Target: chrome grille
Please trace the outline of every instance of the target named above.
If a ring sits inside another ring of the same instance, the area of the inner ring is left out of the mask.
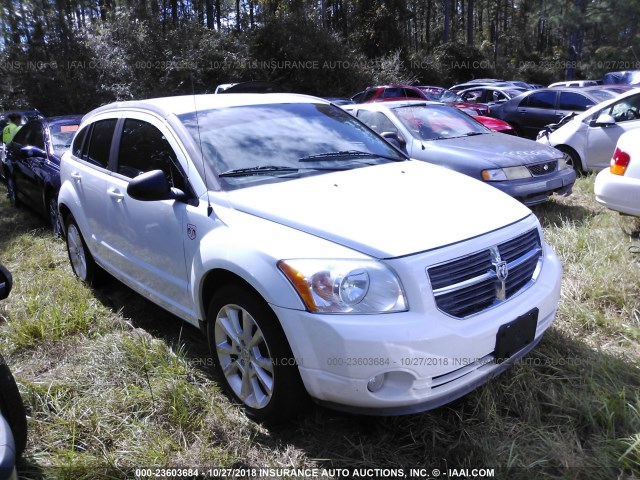
[[[557,169],[557,162],[555,159],[554,161],[546,162],[528,166],[529,171],[533,176],[537,176],[549,174],[555,172]]]
[[[458,318],[468,317],[509,299],[532,282],[538,266],[542,259],[542,250],[540,238],[536,228],[518,237],[495,246],[446,263],[431,267],[427,271],[438,308],[445,313]],[[507,271],[506,278],[501,278]]]

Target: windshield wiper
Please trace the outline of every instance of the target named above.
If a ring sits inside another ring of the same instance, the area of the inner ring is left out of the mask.
[[[351,160],[355,157],[368,157],[370,158],[375,157],[382,158],[394,161],[404,161],[405,159],[401,157],[397,157],[374,153],[356,150],[348,150],[344,151],[329,152],[302,157],[297,160],[300,162],[327,161],[338,160]]]
[[[297,173],[299,169],[291,167],[267,165],[261,166],[244,168],[232,169],[219,174],[219,177],[235,177],[257,175],[267,175],[283,173]]]
[[[485,133],[483,132],[469,132],[464,135],[465,136],[469,137],[472,136],[482,135]]]

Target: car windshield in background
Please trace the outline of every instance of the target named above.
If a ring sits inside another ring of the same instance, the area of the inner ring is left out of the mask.
[[[396,116],[411,133],[415,138],[426,141],[462,137],[490,133],[490,130],[464,113],[457,110],[451,107],[434,105],[426,106],[423,105],[419,106],[414,106],[398,107],[393,110]]]
[[[242,106],[189,113],[178,116],[201,148],[209,167],[220,177],[222,184],[231,189],[268,182],[280,181],[297,177],[405,160],[399,152],[349,114],[332,105],[308,103],[304,104],[270,104]]]
[[[55,124],[50,126],[51,139],[55,155],[61,155],[70,147],[73,137],[79,126],[78,124],[69,124],[67,125]]]
[[[593,97],[599,102],[603,102],[604,101],[609,100],[618,96],[618,93],[608,90],[604,89],[600,89],[598,90],[591,90],[590,89],[589,94]]]

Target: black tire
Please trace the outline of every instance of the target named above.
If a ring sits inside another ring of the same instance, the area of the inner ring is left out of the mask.
[[[267,424],[277,424],[289,419],[295,419],[309,403],[307,394],[300,377],[297,365],[283,331],[275,314],[262,298],[247,287],[235,285],[226,285],[216,292],[210,302],[207,317],[207,335],[216,370],[223,388],[234,401],[243,407],[248,417]]]
[[[7,197],[10,203],[14,207],[19,207],[19,201],[17,197],[17,193],[15,185],[15,181],[12,176],[7,176],[6,182],[7,188]]]
[[[572,166],[576,172],[577,175],[583,175],[584,173],[580,159],[577,153],[571,149],[564,147],[560,146],[555,148],[559,150],[564,154],[564,158],[568,165]]]
[[[4,358],[0,354],[0,412],[10,426],[14,438],[16,449],[16,457],[20,457],[24,451],[27,441],[27,419],[23,403],[15,380],[8,366],[5,362]]]
[[[72,269],[75,275],[86,284],[95,287],[99,286],[103,279],[103,270],[96,264],[92,255],[87,246],[73,215],[69,215],[66,219],[65,225],[67,250]]]
[[[53,197],[49,197],[47,200],[47,205],[49,221],[52,229],[52,233],[55,238],[61,237],[62,231],[62,226],[57,205],[57,198]]]

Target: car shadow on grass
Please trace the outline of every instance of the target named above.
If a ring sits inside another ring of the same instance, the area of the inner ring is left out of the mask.
[[[543,228],[558,227],[568,223],[577,226],[583,225],[594,218],[595,212],[590,209],[580,205],[550,200],[541,204],[531,206],[531,209],[538,218]]]

